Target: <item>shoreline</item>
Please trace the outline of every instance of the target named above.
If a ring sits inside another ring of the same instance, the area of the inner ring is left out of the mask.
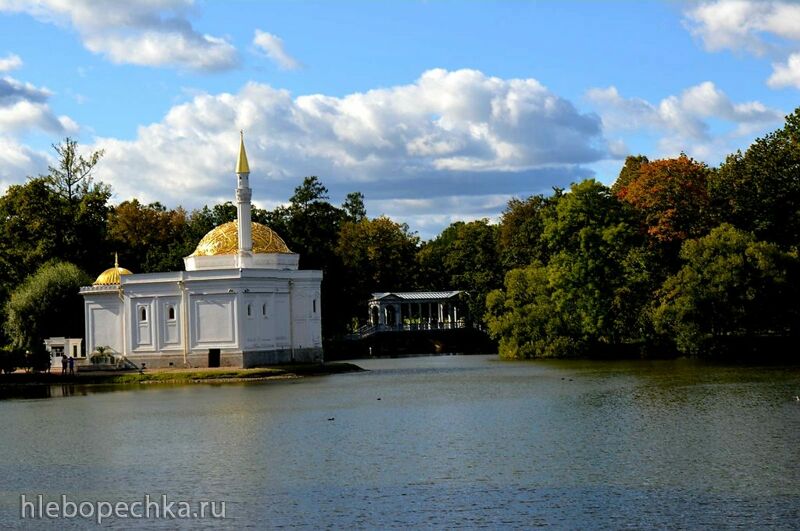
[[[77,372],[73,375],[63,375],[59,373],[38,373],[18,372],[0,375],[0,389],[35,386],[70,385],[191,384],[214,383],[234,383],[297,379],[308,377],[357,372],[361,372],[366,370],[352,363],[332,362],[331,363],[286,365],[247,369],[226,367],[218,368],[188,368],[146,369],[141,372],[133,371]]]

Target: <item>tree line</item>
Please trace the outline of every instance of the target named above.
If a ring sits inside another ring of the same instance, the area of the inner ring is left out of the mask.
[[[592,356],[618,352],[711,354],[743,342],[796,336],[800,323],[798,247],[800,243],[800,108],[788,117],[784,127],[757,140],[745,151],[732,154],[716,168],[684,156],[652,161],[643,156],[629,157],[611,188],[591,179],[573,184],[570,189],[510,200],[497,224],[484,220],[454,222],[433,239],[424,242],[405,225],[384,217],[368,218],[361,192],[349,193],[341,205],[333,204],[320,178],[304,177],[287,204],[268,211],[254,207],[251,218],[274,229],[300,257],[300,268],[323,270],[323,338],[338,339],[367,321],[366,303],[372,292],[423,289],[465,289],[471,319],[486,328],[499,345],[500,355],[510,358]],[[15,349],[39,349],[44,336],[83,336],[78,289],[112,264],[116,252],[121,265],[137,273],[183,270],[183,260],[210,229],[237,217],[231,201],[190,211],[131,199],[112,206],[110,187],[92,179],[92,169],[102,161],[102,151],[82,157],[72,138],[54,146],[58,161],[47,174],[10,187],[0,199],[0,301],[5,316],[1,343]]]
[[[711,168],[686,156],[652,161],[642,156],[628,157],[614,185],[609,188],[591,179],[572,185],[569,192],[511,202],[501,223],[501,248],[504,244],[511,262],[503,287],[488,294],[486,321],[503,357],[516,358],[617,355],[625,351],[645,355],[678,352],[691,355],[723,356],[787,348],[800,331],[800,131],[800,108],[788,117],[783,128],[756,140],[745,152],[731,153],[719,167]]]

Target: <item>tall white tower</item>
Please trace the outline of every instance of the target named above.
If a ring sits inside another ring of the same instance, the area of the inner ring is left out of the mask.
[[[240,131],[240,145],[237,163],[235,171],[238,177],[236,192],[238,235],[238,267],[246,267],[250,261],[249,259],[252,255],[251,199],[252,192],[249,186],[249,174],[250,172],[243,140],[243,131]]]

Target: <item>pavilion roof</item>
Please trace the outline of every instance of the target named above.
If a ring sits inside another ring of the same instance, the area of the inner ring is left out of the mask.
[[[458,290],[452,291],[429,291],[407,292],[380,292],[372,294],[372,300],[376,301],[384,299],[398,299],[408,301],[418,301],[447,300],[452,298],[463,292]]]

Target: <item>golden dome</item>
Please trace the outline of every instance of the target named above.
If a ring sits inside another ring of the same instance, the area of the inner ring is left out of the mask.
[[[93,285],[113,285],[120,284],[120,277],[123,275],[129,275],[133,273],[125,268],[119,267],[117,256],[115,252],[115,266],[104,271],[98,276]]]
[[[200,241],[191,256],[208,256],[234,254],[238,251],[238,221],[233,221],[218,226],[206,234]],[[251,222],[252,240],[253,245],[252,252],[256,254],[277,253],[292,253],[280,236],[267,226],[256,222]]]

